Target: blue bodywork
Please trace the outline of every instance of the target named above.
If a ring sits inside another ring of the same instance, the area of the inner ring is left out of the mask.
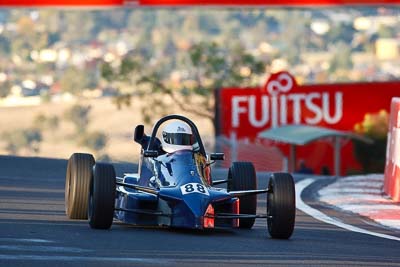
[[[117,185],[116,195],[115,218],[127,223],[138,225],[164,226],[185,228],[202,229],[204,226],[204,217],[210,204],[218,212],[233,213],[233,203],[238,199],[233,197],[224,189],[211,187],[204,174],[205,162],[204,156],[201,153],[189,150],[183,150],[169,154],[164,154],[154,158],[148,157],[144,157],[142,153],[139,165],[139,173],[135,174],[126,174],[123,178],[119,178],[123,184],[139,186],[149,188],[153,188],[156,193],[152,192],[149,193],[122,185]],[[215,221],[215,226],[234,226],[233,219],[223,219]]]

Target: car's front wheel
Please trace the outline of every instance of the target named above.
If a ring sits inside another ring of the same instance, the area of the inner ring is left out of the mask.
[[[257,190],[257,182],[255,169],[252,163],[248,162],[234,162],[229,169],[228,176],[228,191]],[[255,215],[257,207],[257,195],[250,195],[248,196],[244,196],[239,199],[240,203],[239,212],[243,214]],[[242,228],[251,229],[255,222],[255,218],[243,218],[239,220],[239,227]]]
[[[89,199],[89,210],[88,214],[90,227],[97,229],[109,229],[112,224],[114,212],[115,201],[116,179],[114,167],[110,164],[102,163],[97,163],[93,169],[93,175],[90,186]]]
[[[92,169],[95,162],[94,157],[90,154],[79,153],[75,153],[71,155],[68,161],[65,184],[65,208],[67,216],[71,219],[87,219],[88,205],[88,197],[90,181],[92,174]]]
[[[294,229],[296,208],[295,205],[295,188],[293,178],[289,173],[273,173],[270,178],[268,188],[270,191],[267,196],[267,225],[269,233],[272,238],[287,239],[292,235]]]

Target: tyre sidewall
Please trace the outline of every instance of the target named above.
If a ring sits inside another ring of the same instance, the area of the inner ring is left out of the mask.
[[[293,179],[291,175],[287,173],[276,173],[271,176],[268,187],[272,192],[267,194],[267,215],[272,217],[267,217],[267,224],[268,230],[272,238],[286,239],[292,235],[294,229],[296,208],[295,210],[295,192]]]
[[[248,162],[234,162],[230,168],[228,174],[228,187],[229,191],[234,191],[257,190],[257,181],[255,169],[252,163]],[[239,210],[241,214],[246,214],[255,215],[257,208],[257,195],[253,195],[249,196],[239,197],[240,202],[240,206]],[[239,227],[249,229],[254,225],[255,218],[248,218],[244,219],[239,219]]]
[[[92,228],[99,229],[106,229],[110,228],[113,220],[115,200],[115,172],[112,164],[98,163],[93,167],[93,174],[90,186],[88,201],[89,205],[88,212],[89,223]]]

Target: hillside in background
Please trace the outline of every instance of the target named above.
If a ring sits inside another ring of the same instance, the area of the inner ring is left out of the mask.
[[[135,126],[144,122],[140,113],[141,101],[137,98],[132,98],[133,104],[130,108],[118,110],[109,98],[101,98],[103,99],[82,100],[78,102],[50,103],[32,107],[10,107],[0,108],[0,120],[2,126],[0,130],[0,154],[15,154],[23,156],[38,156],[56,158],[67,158],[74,152],[94,153],[97,159],[128,162],[134,162],[138,160],[140,153],[140,146],[133,141],[133,134]],[[77,133],[74,123],[66,118],[68,113],[76,104],[83,107],[90,107],[86,132]],[[196,116],[189,116],[198,127],[208,152],[213,148],[213,132],[209,120]],[[55,129],[44,120],[40,118],[48,118],[58,118],[59,122]],[[40,140],[30,140],[29,133],[36,132],[40,134]],[[90,138],[95,142],[105,142],[103,147],[86,141],[86,137]],[[152,129],[152,125],[145,125],[145,133],[150,134]],[[19,149],[14,152],[9,149],[14,145]],[[105,137],[99,138],[94,133],[101,133]],[[27,134],[28,138],[24,138]]]
[[[129,161],[136,150],[128,145],[135,124],[145,122],[149,125],[159,116],[170,112],[186,113],[177,107],[171,97],[177,95],[183,99],[199,99],[198,104],[189,106],[195,111],[203,111],[206,105],[213,111],[213,91],[218,84],[224,86],[256,86],[264,83],[272,72],[288,69],[294,76],[299,84],[312,83],[335,83],[345,81],[367,81],[398,80],[400,76],[400,7],[389,7],[293,9],[113,9],[101,10],[17,9],[0,9],[0,120],[3,124],[0,128],[0,153],[67,157],[74,151],[90,151],[105,159]],[[208,118],[198,115],[188,114],[199,123],[209,143],[213,142],[212,114]],[[169,93],[170,98],[165,98],[158,87]],[[146,109],[153,117],[145,113]]]

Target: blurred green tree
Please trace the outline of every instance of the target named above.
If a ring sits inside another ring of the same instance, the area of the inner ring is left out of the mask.
[[[61,77],[59,82],[61,88],[63,92],[68,92],[75,95],[79,95],[82,93],[83,89],[86,89],[89,85],[90,81],[88,77],[88,74],[83,70],[79,69],[75,67],[71,67],[65,70],[65,71]]]
[[[92,34],[91,34],[94,27],[94,12],[86,12],[82,10],[69,10],[67,11],[62,11],[60,14],[60,26],[59,30],[61,33],[61,40],[65,41],[71,45],[76,45],[81,44],[90,40],[91,40]]]
[[[46,116],[45,114],[41,113],[40,113],[36,115],[33,121],[33,123],[34,127],[42,130],[46,130],[47,129],[52,130],[56,130],[58,127],[60,122],[59,117],[55,115],[51,116]]]
[[[380,38],[395,38],[397,31],[392,27],[387,26],[383,25],[379,25],[378,32],[379,39]]]
[[[352,69],[353,64],[351,54],[351,47],[345,43],[341,41],[340,40],[335,46],[332,59],[330,63],[329,71],[332,73],[335,73],[339,71],[348,71]],[[339,77],[338,75],[338,79],[341,80],[345,79],[347,77]]]
[[[94,132],[92,132],[84,134],[81,138],[80,143],[82,145],[88,147],[88,148],[97,152],[103,149],[107,144],[107,137],[104,133],[96,131]]]
[[[76,132],[74,137],[77,142],[79,146],[84,146],[92,150],[97,154],[105,156],[101,151],[106,147],[108,139],[106,135],[99,131],[95,131],[91,132],[87,130],[90,122],[90,116],[91,106],[85,106],[76,104],[66,111],[64,115],[65,119],[71,122],[75,125]],[[57,123],[58,125],[58,120],[54,120],[54,117],[50,117],[46,120],[46,124],[50,126]]]
[[[59,117],[55,115],[53,116],[49,116],[47,119],[47,127],[51,130],[55,130],[59,127],[60,121]]]
[[[17,155],[20,151],[24,149],[31,153],[37,154],[40,150],[40,144],[42,140],[42,134],[40,130],[35,128],[28,129],[20,129],[15,131],[3,133],[3,138],[6,143],[6,150],[11,154]]]
[[[76,133],[77,136],[81,135],[85,133],[86,133],[88,124],[89,124],[89,113],[91,109],[91,106],[84,106],[77,104],[75,105],[74,105],[69,109],[65,112],[64,117],[67,120],[71,122],[75,125]]]
[[[42,129],[44,129],[46,124],[46,119],[47,119],[45,115],[42,113],[40,113],[36,115],[33,121],[33,125],[37,128]]]
[[[115,69],[108,63],[104,63],[102,69],[102,77],[111,82],[117,80],[122,81],[131,85],[130,94],[120,95],[120,102],[134,94],[141,96],[146,103],[141,111],[147,124],[156,117],[170,113],[176,107],[185,112],[198,115],[214,121],[214,91],[220,87],[238,86],[247,87],[255,84],[253,77],[265,72],[265,64],[250,54],[239,44],[223,47],[214,42],[202,42],[192,46],[180,55],[181,62],[172,62],[170,58],[161,58],[153,61],[136,55],[126,57],[119,68]]]
[[[0,83],[0,98],[6,97],[10,92],[11,90],[11,82],[9,81],[5,81],[7,82]]]

